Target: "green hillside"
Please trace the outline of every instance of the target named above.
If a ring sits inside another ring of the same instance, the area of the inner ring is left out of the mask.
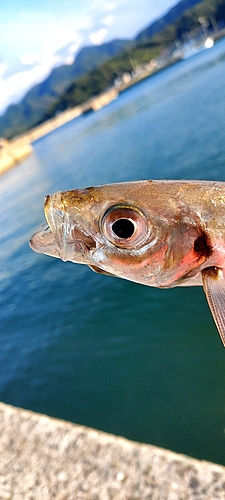
[[[50,108],[44,119],[50,118],[59,112],[84,102],[89,98],[107,89],[114,81],[117,76],[125,72],[132,72],[134,61],[143,64],[158,56],[165,48],[183,39],[186,33],[190,33],[193,29],[201,32],[202,29],[199,22],[199,17],[204,16],[209,22],[208,29],[213,29],[211,18],[215,19],[217,23],[225,23],[225,4],[224,0],[205,0],[193,8],[185,12],[176,22],[169,25],[160,32],[142,42],[138,42],[134,47],[120,55],[108,61],[99,68],[84,76],[72,84],[53,107]]]
[[[56,103],[59,98],[74,81],[96,68],[100,66],[106,61],[116,55],[133,46],[133,42],[128,40],[115,40],[111,42],[97,46],[85,47],[81,49],[72,65],[65,65],[55,68],[51,73],[48,78],[41,83],[34,86],[26,95],[20,104],[10,105],[4,116],[0,117],[0,136],[9,138],[22,133],[31,128],[37,123],[42,120],[46,112]]]
[[[167,12],[168,13],[158,20],[148,26],[137,35],[136,40],[139,41],[143,41],[153,36],[157,33],[161,31],[169,25],[173,23],[182,16],[185,11],[191,9],[203,0],[182,0]]]

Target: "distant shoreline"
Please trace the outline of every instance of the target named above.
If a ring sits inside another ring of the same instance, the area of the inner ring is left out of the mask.
[[[113,87],[95,97],[93,97],[84,103],[67,110],[50,119],[26,132],[20,136],[10,141],[3,139],[4,144],[2,146],[0,142],[0,175],[17,165],[24,160],[24,158],[33,152],[32,144],[36,141],[85,113],[92,111],[98,111],[111,102],[119,97],[120,93],[121,93],[145,79],[179,61],[180,57],[173,61],[168,62],[159,68],[154,68],[150,70],[143,71],[141,74],[125,83],[122,84],[119,88]]]
[[[33,150],[32,145],[34,142],[64,125],[85,113],[92,111],[97,111],[107,105],[114,100],[118,98],[120,93],[124,92],[132,86],[175,64],[183,59],[182,55],[179,54],[167,60],[161,65],[152,66],[148,69],[144,70],[137,76],[129,79],[116,88],[115,86],[81,104],[62,112],[56,116],[31,129],[23,134],[9,141],[5,139],[0,139],[0,175],[3,174],[24,160],[24,158],[31,154]],[[217,41],[225,36],[225,29],[217,33],[213,41]]]

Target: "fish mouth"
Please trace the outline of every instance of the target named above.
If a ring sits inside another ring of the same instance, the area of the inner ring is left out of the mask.
[[[65,210],[58,206],[53,204],[50,196],[46,197],[44,208],[47,224],[43,224],[39,229],[32,237],[30,241],[30,247],[37,252],[60,258],[64,261],[72,261],[72,262],[89,264],[90,260],[89,253],[96,248],[96,242],[83,228],[81,224]]]
[[[59,231],[55,235],[48,224],[43,224],[33,235],[30,240],[30,245],[31,249],[38,253],[42,253],[59,258],[65,261],[69,260],[82,263],[84,259],[87,264],[87,257],[90,251],[96,248],[96,244],[93,238],[83,232],[74,226],[69,228],[64,224],[62,224],[62,232],[60,238]],[[79,254],[79,260],[77,259]]]
[[[31,238],[29,243],[32,250],[33,250],[38,253],[43,253],[54,256],[60,258],[60,250],[57,243],[53,233],[52,232],[49,226],[45,223],[37,230]]]

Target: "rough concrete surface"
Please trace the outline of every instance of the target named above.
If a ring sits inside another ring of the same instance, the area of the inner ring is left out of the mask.
[[[63,500],[208,500],[225,499],[225,467],[204,461],[200,461],[153,446],[129,441],[125,439],[94,430],[16,408],[0,403],[0,500],[48,500],[52,499]]]

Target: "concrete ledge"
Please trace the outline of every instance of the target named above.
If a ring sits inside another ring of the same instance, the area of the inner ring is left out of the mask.
[[[19,409],[0,403],[0,499],[27,500],[112,500],[221,500],[225,500],[225,467],[207,462],[197,460],[149,445],[139,444],[125,439],[87,428]]]
[[[31,144],[25,139],[15,139],[11,141],[7,141],[6,139],[0,139],[0,175],[4,173],[22,161],[29,155],[31,154],[33,150]]]

